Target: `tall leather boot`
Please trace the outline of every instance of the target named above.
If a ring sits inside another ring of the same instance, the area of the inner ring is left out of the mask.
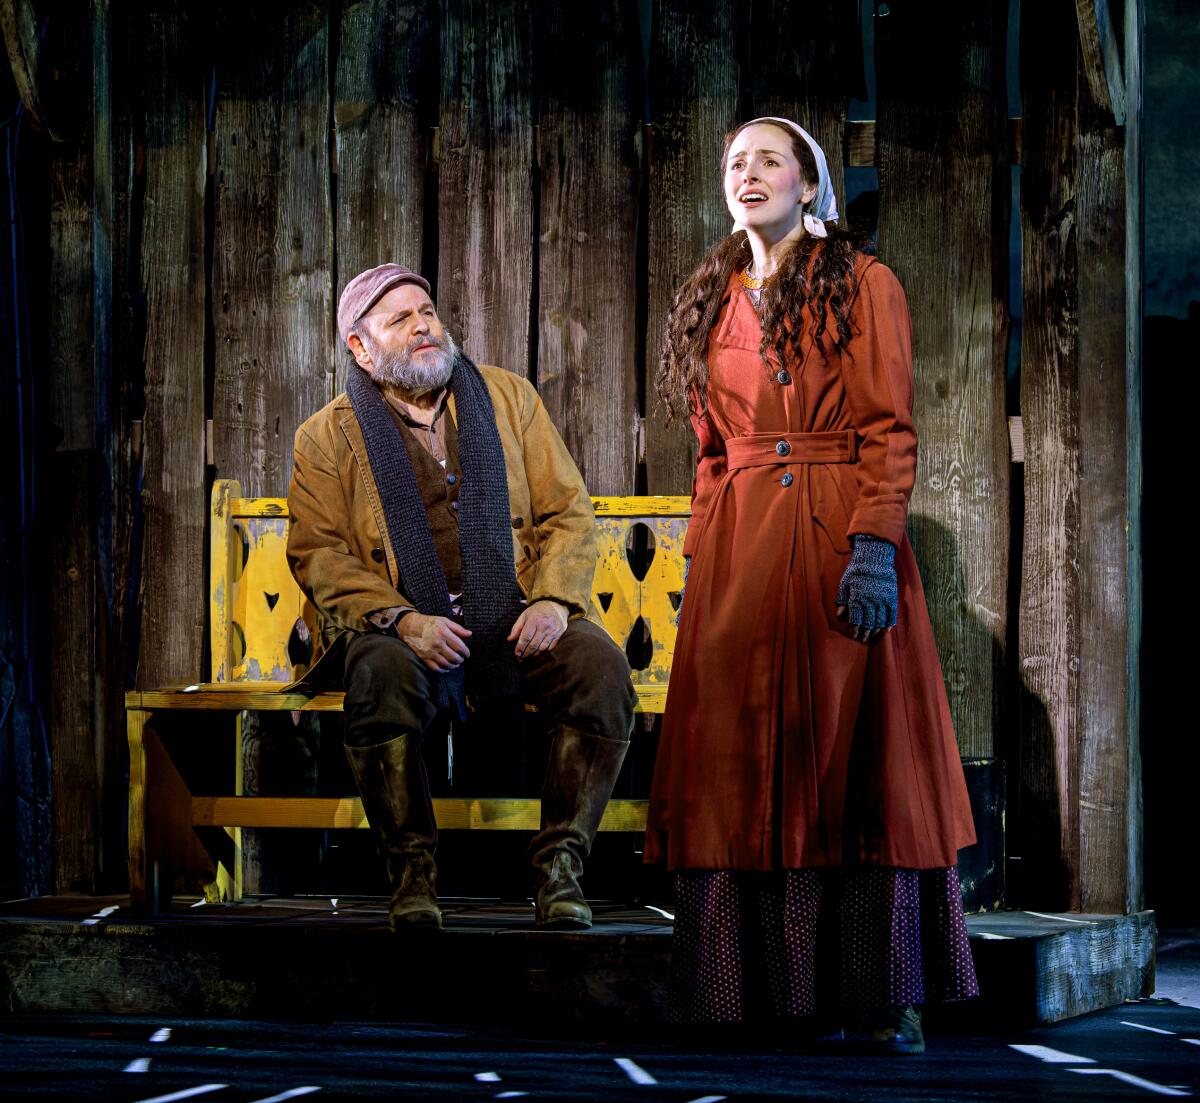
[[[416,735],[403,734],[383,744],[362,748],[346,746],[346,752],[369,822],[381,842],[393,890],[388,919],[393,930],[442,927],[442,919],[436,897],[436,869],[434,859],[437,831],[425,768]]]
[[[593,916],[578,883],[630,742],[597,736],[560,724],[553,739],[541,805],[541,829],[530,843],[529,856],[533,868],[536,896],[536,918],[539,926],[562,928],[590,928]]]

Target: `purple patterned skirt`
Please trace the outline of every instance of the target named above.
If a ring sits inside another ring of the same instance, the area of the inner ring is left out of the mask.
[[[876,867],[861,869],[800,869],[767,873],[700,870],[678,871],[674,877],[676,895],[669,1016],[674,1023],[733,1023],[861,1011],[977,996],[978,989],[962,908],[956,867],[922,870]]]

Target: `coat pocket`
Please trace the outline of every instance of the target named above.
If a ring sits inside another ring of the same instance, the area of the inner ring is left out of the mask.
[[[845,465],[811,465],[810,470],[810,494],[814,518],[819,527],[824,531],[835,552],[840,555],[848,556],[851,551],[848,531],[850,516],[850,504],[841,485],[840,468],[850,469]]]

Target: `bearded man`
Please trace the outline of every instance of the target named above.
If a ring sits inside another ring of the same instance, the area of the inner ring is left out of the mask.
[[[629,744],[634,698],[627,658],[603,631],[586,619],[597,554],[593,509],[583,481],[535,390],[527,381],[497,367],[478,367],[459,350],[440,322],[423,276],[397,264],[384,264],[357,275],[344,289],[338,307],[338,332],[352,355],[346,392],[306,421],[296,434],[287,555],[294,577],[320,614],[314,661],[303,681],[314,686],[335,672],[345,688],[346,751],[370,823],[382,845],[392,886],[390,921],[393,928],[441,927],[435,882],[436,829],[421,743],[440,721],[465,717],[465,700],[519,695],[538,704],[555,726],[542,800],[541,829],[530,844],[539,925],[588,927],[592,917],[578,880]]]

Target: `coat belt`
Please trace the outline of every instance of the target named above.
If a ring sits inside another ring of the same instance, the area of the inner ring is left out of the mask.
[[[750,467],[795,464],[827,464],[856,463],[858,459],[858,438],[854,429],[835,432],[756,434],[727,439],[725,443],[728,470]]]

